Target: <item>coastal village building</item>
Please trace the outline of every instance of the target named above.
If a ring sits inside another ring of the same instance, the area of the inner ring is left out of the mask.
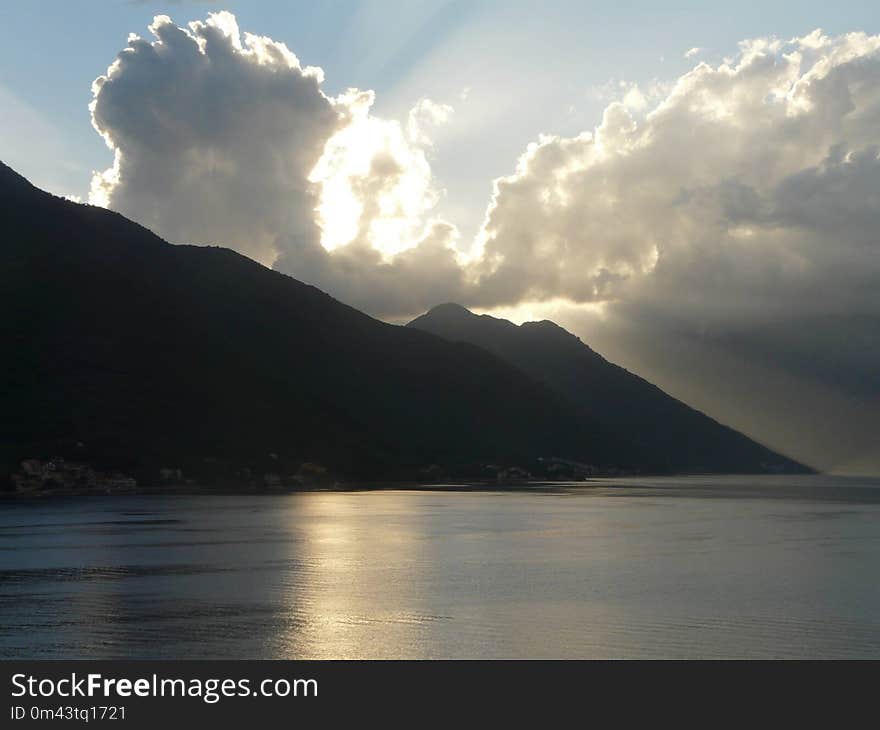
[[[68,461],[61,457],[54,457],[44,461],[36,458],[26,458],[20,464],[20,470],[12,475],[12,480],[17,492],[35,494],[65,492],[93,492],[100,493],[133,491],[137,485],[136,479],[117,471],[104,472],[96,470],[89,465],[79,462]]]

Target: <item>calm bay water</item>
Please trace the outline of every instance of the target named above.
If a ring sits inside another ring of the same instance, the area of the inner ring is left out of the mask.
[[[239,497],[173,496],[50,499],[0,502],[0,656],[46,658],[225,658],[741,657],[880,658],[880,480],[815,477],[684,478],[603,480],[585,485],[511,491],[371,491]]]

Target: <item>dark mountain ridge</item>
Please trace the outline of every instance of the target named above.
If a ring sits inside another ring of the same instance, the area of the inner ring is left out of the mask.
[[[631,440],[644,458],[675,472],[730,472],[799,471],[803,467],[677,400],[647,381],[606,360],[574,335],[550,321],[529,322],[518,325],[486,315],[479,316],[455,303],[438,306],[410,323],[409,327],[436,334],[449,340],[476,344],[518,367],[525,373],[549,386],[578,409],[582,415]]]
[[[355,480],[415,478],[433,464],[433,474],[471,478],[484,474],[484,464],[534,466],[542,456],[552,455],[611,470],[665,472],[671,463],[650,444],[607,422],[602,408],[588,409],[540,372],[532,376],[527,361],[509,364],[512,352],[483,343],[456,342],[419,329],[382,323],[309,286],[224,248],[168,244],[143,227],[105,209],[74,203],[42,192],[0,162],[0,337],[4,375],[0,422],[0,469],[8,475],[24,457],[62,456],[129,473],[149,484],[164,466],[206,483],[240,479],[243,473],[294,473],[305,461],[325,465],[333,475]],[[768,463],[800,467],[730,431],[749,447],[744,458],[705,460],[709,471],[763,470]],[[557,344],[572,337],[549,323],[520,328],[504,323],[501,327],[545,332],[541,341],[555,345],[532,358],[552,360]],[[599,358],[580,343],[581,358]]]
[[[0,461],[8,474],[23,457],[61,455],[121,469],[149,482],[164,465],[201,479],[240,473],[242,469],[292,471],[303,462],[318,462],[340,476],[356,479],[411,478],[427,465],[438,464],[449,475],[473,475],[482,463],[523,464],[550,453],[595,464],[653,471],[660,468],[630,443],[584,417],[550,389],[485,350],[466,343],[452,343],[426,332],[379,322],[318,290],[224,248],[170,244],[114,212],[61,199],[37,189],[6,166],[0,166],[0,216],[4,233],[0,247],[0,327],[5,380],[0,425]]]

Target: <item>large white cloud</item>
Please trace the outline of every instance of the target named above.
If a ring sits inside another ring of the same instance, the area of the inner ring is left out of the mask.
[[[90,201],[109,206],[141,222],[174,242],[227,244],[267,264],[275,258],[275,240],[281,231],[310,243],[315,235],[315,192],[307,179],[327,140],[343,123],[345,111],[320,91],[321,70],[306,67],[282,44],[247,34],[242,42],[234,17],[222,12],[182,30],[162,15],[149,27],[156,40],[149,41],[133,36],[106,73],[93,83],[92,122],[115,153],[114,167],[93,178]]]
[[[715,68],[703,63],[678,80],[658,105],[641,115],[619,102],[609,105],[599,128],[576,138],[547,137],[529,148],[512,176],[498,180],[483,233],[485,252],[480,296],[503,303],[564,297],[574,301],[650,300],[672,310],[700,309],[699,316],[737,317],[752,309],[763,313],[806,309],[878,312],[879,299],[870,295],[880,270],[880,198],[880,163],[876,146],[880,139],[880,38],[856,34],[831,39],[818,33],[786,43],[768,40],[743,43],[738,57]]]
[[[133,37],[108,70],[93,83],[92,122],[114,153],[114,166],[93,176],[90,201],[116,210],[140,222],[171,241],[225,245],[331,291],[342,298],[380,313],[422,308],[437,291],[427,273],[447,272],[446,291],[455,291],[462,274],[454,261],[455,228],[431,216],[441,192],[434,187],[428,157],[431,125],[445,122],[453,110],[425,99],[419,100],[403,123],[372,116],[373,92],[352,89],[333,99],[322,92],[322,70],[304,66],[284,44],[240,31],[233,15],[222,11],[182,28],[160,15],[149,27],[153,39]]]

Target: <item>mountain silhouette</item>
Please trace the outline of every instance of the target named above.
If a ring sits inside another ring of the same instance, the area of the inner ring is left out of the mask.
[[[411,478],[426,467],[450,476],[477,474],[484,464],[527,466],[542,455],[553,454],[593,464],[652,471],[663,468],[626,439],[584,416],[550,388],[486,350],[414,329],[382,323],[309,286],[224,248],[169,244],[143,227],[112,211],[68,201],[39,190],[9,168],[0,164],[0,211],[4,233],[0,250],[0,332],[5,381],[0,426],[0,462],[8,475],[24,457],[62,456],[120,469],[149,484],[160,469],[180,470],[200,481],[231,479],[247,470],[289,472],[309,461],[350,479]]]
[[[632,441],[643,459],[675,472],[729,472],[799,471],[802,467],[670,396],[649,382],[606,360],[572,334],[550,321],[528,322],[518,326],[508,321],[485,315],[479,316],[456,304],[449,303],[438,306],[409,323],[410,328],[432,333],[454,342],[466,342],[480,346],[549,386],[587,418]]]
[[[605,469],[654,472],[684,469],[739,472],[802,468],[671,399],[651,385],[611,365],[555,325],[540,323],[518,327],[446,304],[405,328],[380,322],[311,287],[225,248],[171,244],[113,211],[68,201],[40,190],[0,162],[0,212],[4,234],[0,248],[0,328],[5,383],[0,422],[0,469],[9,475],[23,458],[58,455],[129,473],[150,484],[161,470],[180,471],[201,483],[233,482],[247,472],[293,473],[305,463],[347,479],[413,479],[426,472],[468,478],[485,474],[484,466],[533,468],[550,455]]]

